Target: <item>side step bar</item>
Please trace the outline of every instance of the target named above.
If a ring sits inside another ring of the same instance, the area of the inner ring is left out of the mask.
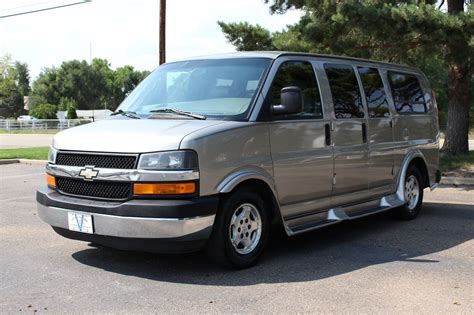
[[[405,202],[399,199],[396,194],[386,196],[379,199],[351,206],[333,208],[310,215],[284,221],[286,231],[289,236],[294,235],[316,229],[326,226],[338,223],[343,221],[356,219],[395,208],[403,205]]]

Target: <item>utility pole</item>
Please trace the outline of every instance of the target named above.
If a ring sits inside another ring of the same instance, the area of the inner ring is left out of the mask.
[[[90,41],[89,58],[89,64],[92,68],[92,44]],[[92,103],[92,121],[95,122],[95,105],[96,104]]]
[[[159,30],[159,63],[160,65],[166,62],[166,0],[160,0],[160,9]]]

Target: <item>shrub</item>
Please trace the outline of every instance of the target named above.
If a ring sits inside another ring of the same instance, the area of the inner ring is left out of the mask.
[[[78,117],[76,111],[76,107],[73,105],[69,105],[71,106],[68,106],[67,110],[67,114],[66,118],[69,119],[77,119]]]
[[[57,119],[56,112],[57,114],[57,108],[55,105],[49,104],[40,104],[30,111],[31,116],[32,116],[38,119]]]

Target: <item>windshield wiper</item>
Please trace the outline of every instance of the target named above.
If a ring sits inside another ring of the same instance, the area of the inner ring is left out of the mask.
[[[183,111],[167,108],[165,109],[159,109],[151,110],[150,113],[170,113],[179,115],[184,116],[190,117],[201,120],[205,120],[206,118],[206,116],[195,114],[194,114],[190,112]]]
[[[110,116],[122,115],[129,118],[137,119],[141,119],[142,118],[135,113],[136,112],[128,111],[119,110],[117,111],[112,113]]]

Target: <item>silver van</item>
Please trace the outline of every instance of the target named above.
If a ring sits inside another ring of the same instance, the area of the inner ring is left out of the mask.
[[[439,134],[436,101],[426,78],[419,70],[403,66],[358,59],[298,53],[270,52],[249,52],[197,58],[165,64],[156,69],[131,93],[111,118],[61,132],[54,137],[47,166],[47,185],[37,191],[38,213],[61,236],[121,249],[174,253],[205,249],[213,261],[234,268],[245,268],[255,263],[263,250],[273,225],[281,226],[290,236],[346,220],[350,220],[391,209],[400,219],[414,219],[421,211],[424,187],[434,189],[440,180],[438,165]]]

